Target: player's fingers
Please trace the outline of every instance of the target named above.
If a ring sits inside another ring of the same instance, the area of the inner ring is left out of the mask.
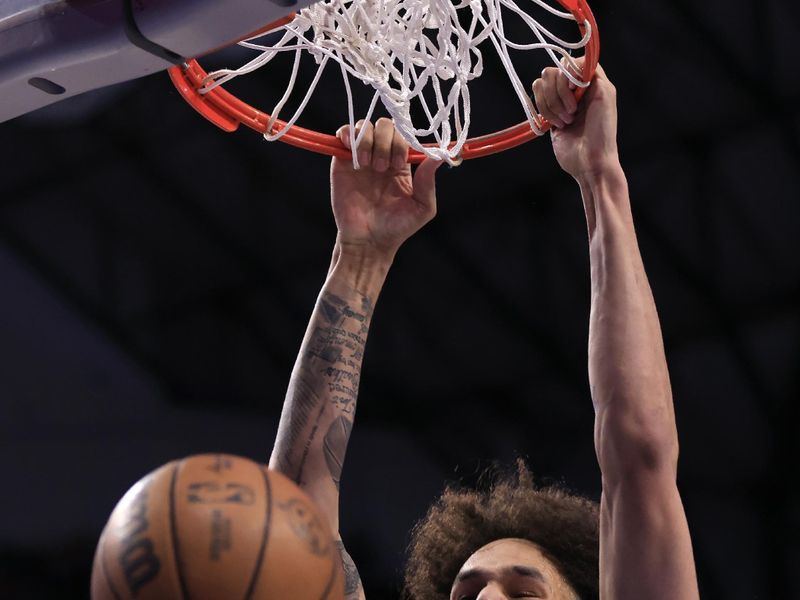
[[[432,219],[435,215],[437,210],[436,203],[435,174],[438,169],[443,163],[443,161],[426,158],[417,167],[414,173],[413,179],[414,195],[415,199],[424,206],[428,220]]]
[[[363,136],[357,146],[358,158],[359,163],[362,167],[369,166],[372,161],[374,129],[372,123],[368,121],[360,120],[356,125],[356,139],[357,141],[363,130]]]
[[[391,163],[393,168],[397,170],[401,170],[405,168],[407,164],[409,145],[397,129],[393,127],[393,133],[391,153]]]
[[[602,65],[598,63],[595,68],[592,84],[587,89],[587,93],[594,94],[597,88],[601,88],[605,92],[615,94],[616,90],[615,86],[611,83],[605,70]],[[578,78],[582,78],[581,72],[576,72],[574,68],[570,67],[567,59],[562,59],[562,63],[569,68],[570,72],[574,74]],[[582,69],[586,61],[586,56],[575,58],[578,67]],[[570,83],[570,88],[574,90],[576,86]]]
[[[351,134],[350,125],[342,125],[336,132],[336,136],[349,151],[352,146]]]
[[[543,77],[535,80],[532,87],[536,106],[541,116],[548,120],[553,125],[559,127],[563,127],[564,123],[556,111],[551,108],[549,101],[549,97],[547,85]]]
[[[588,100],[592,100],[599,97],[609,98],[614,102],[616,95],[616,89],[609,79],[605,71],[601,65],[597,63],[595,70],[590,86],[586,89],[586,93],[584,103]],[[584,59],[580,58],[580,63],[583,63]]]
[[[564,102],[559,90],[559,80],[564,76],[557,67],[550,67],[543,70],[542,75],[545,84],[544,87],[546,100],[550,108],[558,117],[562,124],[570,124],[573,119],[571,114]]]
[[[373,148],[372,151],[372,168],[378,172],[385,172],[388,168],[391,160],[392,144],[394,133],[394,125],[390,118],[383,117],[378,120],[375,127]]]
[[[573,58],[574,61],[578,68],[572,66],[571,62],[565,56],[561,60],[561,64],[574,76],[578,79],[582,79],[582,75],[581,71],[585,62],[585,57],[581,57]],[[568,80],[568,84],[569,89],[574,91],[577,87],[573,82]]]
[[[569,119],[565,119],[568,123],[572,123],[573,116],[577,109],[577,102],[573,91],[574,86],[564,73],[559,71],[559,72],[556,76],[556,86],[559,97]]]

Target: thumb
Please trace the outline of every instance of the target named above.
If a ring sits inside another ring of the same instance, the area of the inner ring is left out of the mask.
[[[414,191],[415,195],[430,195],[435,196],[435,174],[444,161],[434,159],[427,157],[417,167],[413,177]]]
[[[414,196],[415,200],[424,206],[430,214],[431,219],[436,213],[436,202],[435,173],[444,162],[427,157],[423,162],[419,164],[413,176],[413,182]]]

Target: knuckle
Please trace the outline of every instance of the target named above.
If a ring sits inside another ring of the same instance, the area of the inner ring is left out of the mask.
[[[613,84],[608,81],[604,80],[595,80],[592,85],[600,84],[600,89],[603,93],[608,95],[610,97],[616,97],[616,88]]]

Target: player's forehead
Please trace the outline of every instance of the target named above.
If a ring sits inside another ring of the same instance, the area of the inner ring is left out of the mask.
[[[554,584],[563,579],[554,564],[548,559],[537,545],[527,540],[514,538],[504,538],[489,543],[475,551],[465,562],[461,567],[454,583],[472,577],[488,577],[512,573],[540,579],[547,583]]]
[[[576,598],[571,587],[556,567],[545,555],[537,545],[527,540],[514,538],[504,538],[485,545],[477,550],[465,561],[454,580],[451,595],[480,589],[491,581],[501,582],[513,589],[517,587],[534,588],[540,591],[543,597],[557,599]]]
[[[535,563],[554,568],[552,564],[544,555],[537,545],[527,540],[515,538],[505,538],[493,541],[478,549],[466,560],[460,571],[476,568],[499,568],[520,563]]]

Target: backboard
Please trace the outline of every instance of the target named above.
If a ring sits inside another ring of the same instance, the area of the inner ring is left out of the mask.
[[[185,57],[197,56],[231,43],[290,12],[311,4],[312,0],[3,0],[0,4],[0,123],[60,100],[91,90],[151,74],[181,63]]]

